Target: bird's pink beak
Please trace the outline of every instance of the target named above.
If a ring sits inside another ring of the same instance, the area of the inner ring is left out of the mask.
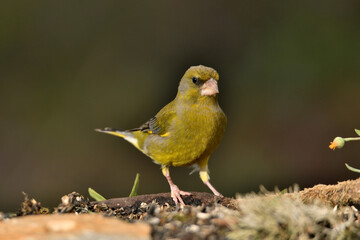
[[[200,91],[202,96],[212,96],[219,93],[217,81],[212,78],[207,81],[200,87]]]

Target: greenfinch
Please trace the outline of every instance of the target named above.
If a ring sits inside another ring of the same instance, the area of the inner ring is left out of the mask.
[[[199,171],[200,178],[210,189],[216,196],[223,196],[209,183],[208,162],[210,156],[218,146],[221,140],[225,130],[227,122],[226,116],[218,104],[218,96],[219,92],[218,88],[219,74],[212,68],[200,65],[190,67],[185,73],[179,84],[177,94],[174,100],[161,109],[154,117],[139,127],[124,131],[110,128],[100,129],[96,129],[96,131],[113,135],[123,138],[132,144],[139,150],[149,157],[156,163],[161,165],[162,172],[170,185],[171,195],[175,203],[185,205],[180,195],[190,195],[190,193],[182,191],[174,184],[170,176],[169,167],[195,166],[195,169]]]

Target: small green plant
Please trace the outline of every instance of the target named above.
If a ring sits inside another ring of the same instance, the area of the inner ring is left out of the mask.
[[[138,173],[137,172],[136,176],[131,192],[129,196],[130,197],[137,196],[137,192],[139,187],[140,174]]]
[[[346,163],[345,162],[345,166],[351,171],[358,173],[360,173],[360,169],[355,168],[350,166]]]
[[[105,198],[101,195],[98,193],[93,189],[89,187],[88,190],[90,197],[91,197],[96,201],[103,201],[107,199]]]
[[[345,144],[345,142],[354,141],[360,141],[360,137],[351,137],[347,138],[337,137],[331,142],[330,143],[329,148],[333,150],[334,150],[337,148],[342,148]],[[355,172],[360,173],[360,169],[355,168],[350,166],[346,163],[345,162],[345,166],[351,171]],[[360,130],[356,129],[354,129],[357,135],[360,136]]]
[[[88,192],[91,198],[92,198],[96,201],[104,201],[107,199],[93,189],[89,187],[88,190]],[[136,176],[131,192],[129,196],[130,197],[137,196],[137,192],[139,187],[140,175],[141,174],[137,173]]]

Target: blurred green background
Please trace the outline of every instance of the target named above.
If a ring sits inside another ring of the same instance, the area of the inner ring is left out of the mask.
[[[194,1],[190,2],[178,1],[1,1],[0,8],[0,211],[14,211],[23,199],[23,190],[46,206],[57,206],[61,196],[73,191],[87,194],[87,187],[91,187],[108,198],[129,195],[136,172],[141,174],[139,194],[169,192],[169,187],[158,166],[128,143],[119,138],[98,133],[92,129],[108,126],[123,129],[137,127],[149,119],[176,95],[179,80],[189,66],[201,64],[215,68],[220,74],[220,104],[229,118],[227,130],[221,145],[211,158],[209,165],[213,185],[226,196],[258,190],[260,183],[269,189],[286,187],[295,183],[305,188],[320,183],[330,184],[359,176],[345,169],[344,162],[360,168],[360,144],[350,143],[340,150],[332,151],[327,146],[335,136],[355,136],[353,128],[360,128],[360,1]],[[210,192],[202,183],[197,174],[189,175],[190,168],[171,168],[173,181],[183,190]]]

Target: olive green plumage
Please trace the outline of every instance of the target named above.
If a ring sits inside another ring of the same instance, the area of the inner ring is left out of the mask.
[[[138,128],[124,131],[121,131],[108,128],[98,131],[122,137],[131,143],[141,151],[152,159],[157,163],[167,167],[172,166],[186,166],[197,164],[200,168],[207,171],[207,162],[209,157],[219,145],[225,130],[227,120],[225,115],[218,103],[218,92],[217,83],[219,79],[219,75],[214,69],[200,65],[189,68],[181,79],[175,99],[159,111],[156,115],[147,122]]]

